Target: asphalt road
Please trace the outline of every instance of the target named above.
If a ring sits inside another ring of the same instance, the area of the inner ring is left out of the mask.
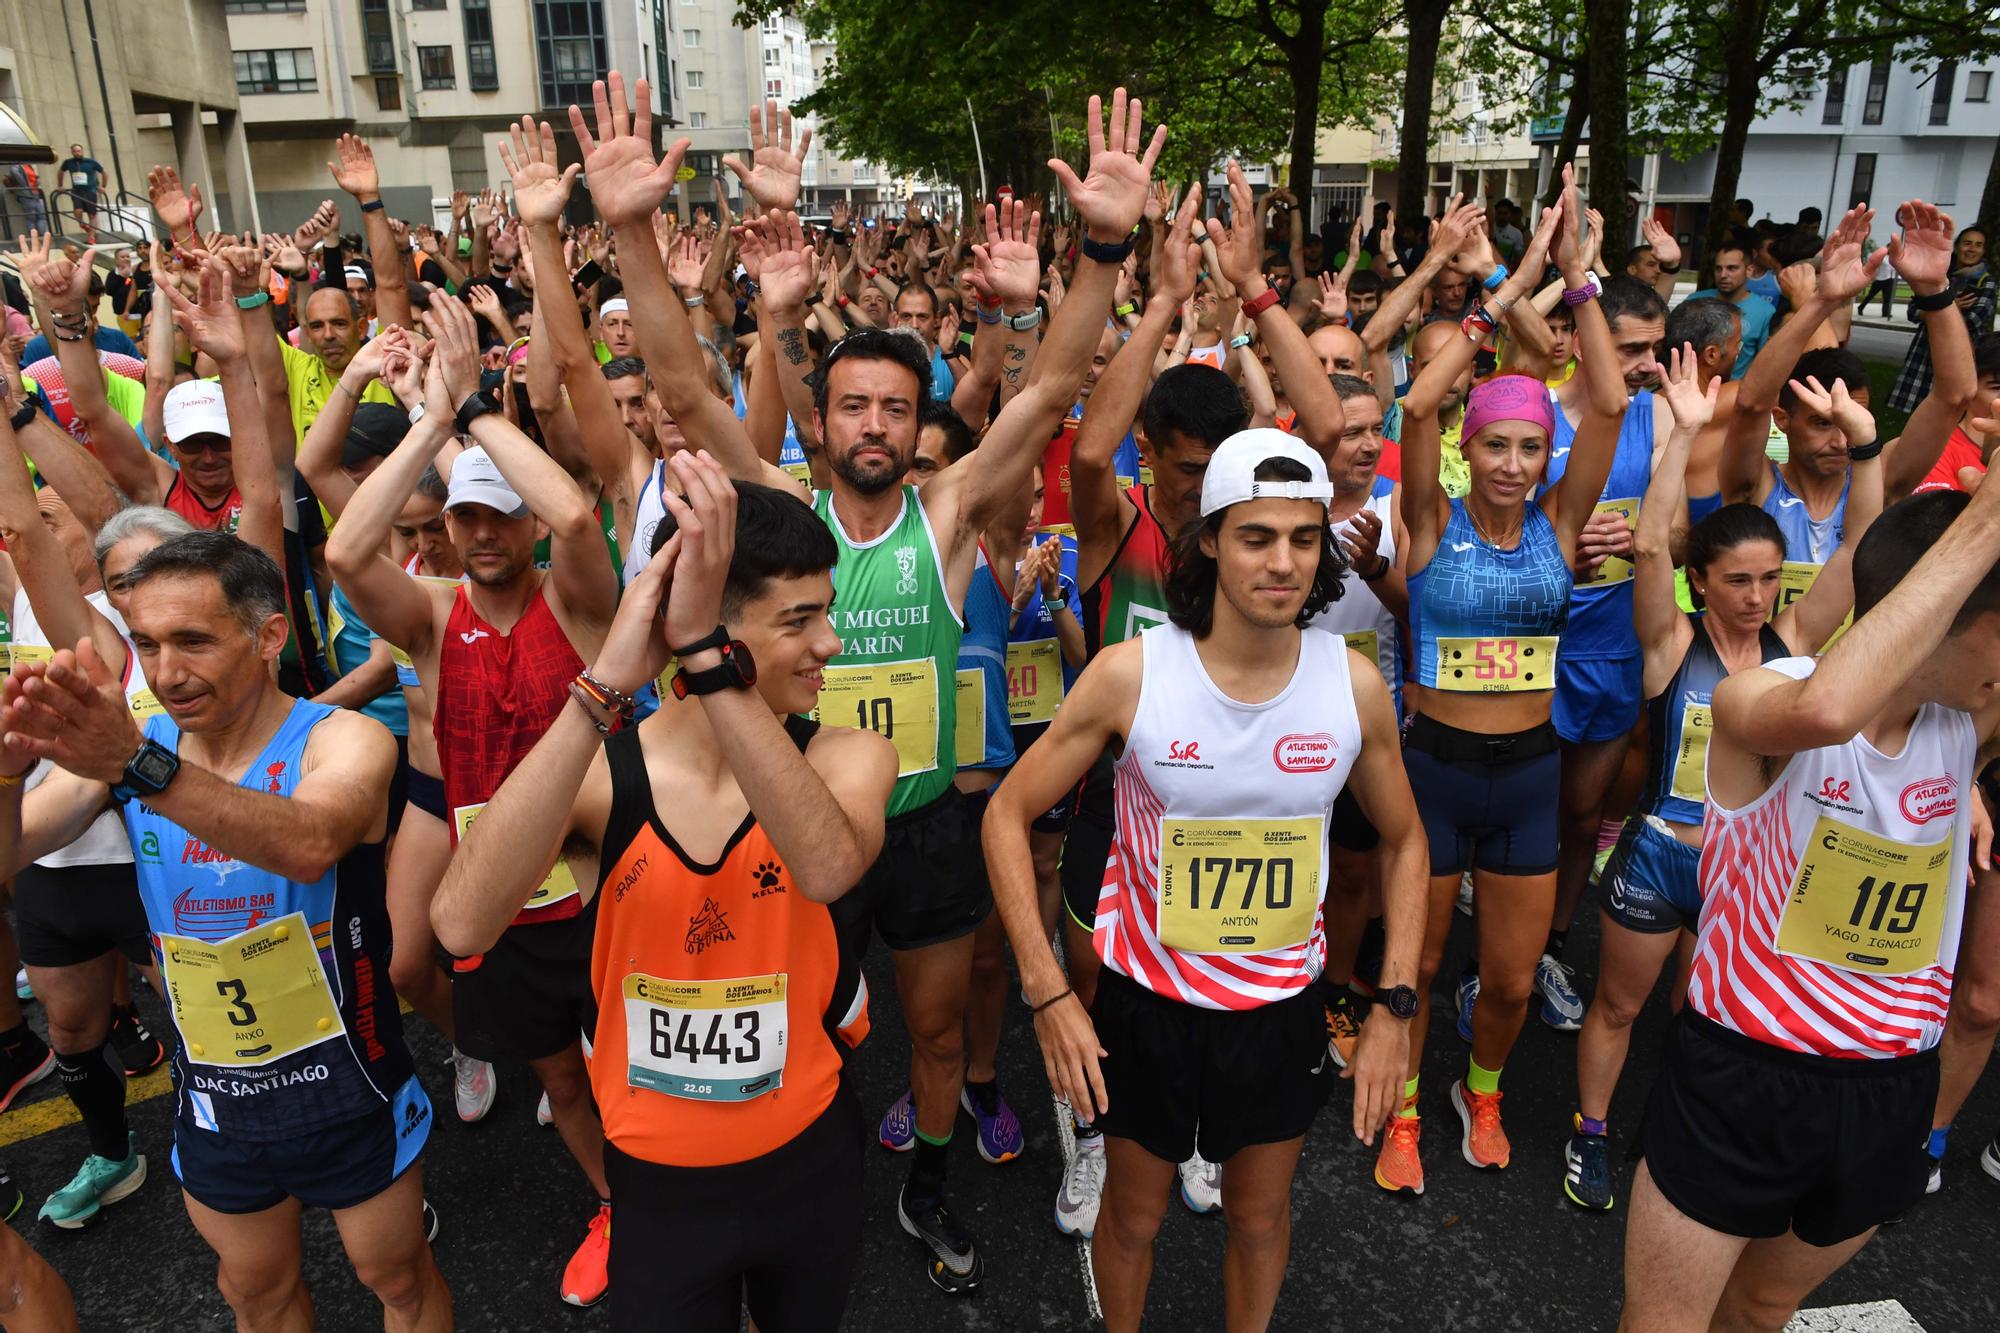
[[[1295,1191],[1293,1255],[1275,1329],[1609,1329],[1616,1319],[1629,1163],[1622,1156],[1651,1080],[1667,1015],[1662,994],[1641,1018],[1613,1117],[1621,1208],[1607,1217],[1580,1213],[1560,1195],[1561,1154],[1574,1094],[1573,1038],[1530,1022],[1504,1080],[1514,1165],[1499,1175],[1479,1174],[1457,1157],[1457,1125],[1443,1094],[1466,1061],[1442,992],[1425,1075],[1427,1194],[1386,1198],[1370,1181],[1371,1154],[1350,1136],[1345,1083],[1311,1133]],[[988,1283],[977,1295],[949,1300],[928,1285],[916,1248],[893,1221],[904,1160],[871,1153],[862,1263],[844,1327],[873,1333],[1088,1328],[1080,1246],[1057,1233],[1049,1219],[1061,1157],[1026,1011],[1012,1008],[1002,1046],[1002,1084],[1029,1129],[1027,1154],[1003,1167],[980,1162],[963,1129],[953,1144],[951,1198],[987,1249]],[[443,1218],[436,1250],[464,1330],[606,1329],[607,1312],[573,1310],[557,1301],[558,1272],[591,1213],[592,1197],[552,1132],[534,1124],[535,1090],[525,1068],[503,1069],[499,1101],[485,1123],[463,1127],[446,1112],[424,1159],[428,1195]],[[170,1098],[157,1094],[134,1105],[133,1119],[153,1174],[145,1187],[79,1234],[34,1223],[41,1198],[68,1179],[87,1148],[77,1124],[32,1132],[62,1112],[53,1078],[0,1118],[0,1155],[30,1196],[15,1224],[73,1285],[86,1330],[209,1330],[231,1326],[213,1282],[213,1259],[188,1224],[168,1163]],[[1814,1307],[1896,1299],[1930,1333],[2000,1327],[2000,1184],[1979,1171],[1977,1152],[2000,1122],[2000,1079],[1988,1078],[1973,1097],[1947,1162],[1947,1188],[1882,1237],[1814,1298]],[[1220,1329],[1223,1222],[1173,1206],[1158,1245],[1150,1328]],[[906,1086],[907,1050],[886,955],[870,956],[875,1028],[852,1067],[863,1102],[875,1115]],[[379,1329],[380,1311],[348,1271],[328,1217],[308,1215],[306,1277],[328,1333]],[[445,1044],[415,1018],[412,1041],[434,1102],[450,1105]],[[1585,920],[1570,945],[1589,982],[1597,929]],[[1454,978],[1470,923],[1459,922],[1445,975]],[[1909,1327],[1831,1322],[1822,1327]]]

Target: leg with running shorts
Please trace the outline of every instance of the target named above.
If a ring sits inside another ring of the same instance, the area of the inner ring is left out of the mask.
[[[236,1317],[239,1333],[309,1333],[315,1326],[314,1310],[301,1275],[301,1204],[289,1197],[271,1207],[247,1214],[224,1213],[210,1208],[183,1191],[191,1222],[218,1257],[217,1285]]]
[[[422,1170],[420,1163],[412,1165],[391,1186],[362,1203],[334,1211],[332,1215],[357,1278],[383,1303],[385,1329],[393,1333],[445,1333],[453,1327],[451,1298],[424,1234]]]
[[[1224,1258],[1226,1326],[1232,1333],[1248,1333],[1268,1327],[1287,1266],[1291,1236],[1292,1184],[1304,1138],[1246,1146],[1221,1163],[1222,1210],[1228,1226]]]
[[[1677,1210],[1653,1183],[1648,1166],[1642,1160],[1634,1182],[1625,1245],[1625,1292],[1618,1333],[1699,1333],[1707,1329],[1733,1267],[1750,1242],[1744,1238],[1732,1236],[1700,1224]]]

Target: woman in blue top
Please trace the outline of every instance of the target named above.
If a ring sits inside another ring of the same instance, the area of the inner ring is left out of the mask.
[[[1603,1211],[1613,1207],[1606,1122],[1636,1017],[1681,937],[1694,931],[1701,904],[1698,885],[1711,695],[1722,677],[1767,661],[1815,653],[1833,637],[1853,603],[1852,552],[1883,503],[1883,471],[1872,417],[1836,380],[1830,392],[1815,379],[1789,386],[1804,409],[1831,419],[1845,436],[1852,475],[1844,537],[1810,590],[1772,617],[1783,590],[1784,534],[1773,516],[1749,502],[1725,505],[1704,518],[1688,535],[1684,562],[1697,611],[1685,614],[1676,603],[1670,528],[1681,510],[1690,445],[1712,417],[1720,381],[1700,387],[1696,352],[1689,344],[1672,352],[1661,395],[1673,411],[1674,429],[1645,496],[1635,537],[1634,619],[1643,654],[1643,687],[1649,715],[1648,785],[1599,882],[1603,894],[1598,982],[1577,1046],[1579,1102],[1565,1156],[1564,1194],[1581,1207]]]
[[[1440,964],[1461,872],[1470,867],[1481,903],[1478,920],[1483,998],[1475,1013],[1470,1073],[1453,1085],[1452,1100],[1465,1126],[1461,1150],[1476,1167],[1505,1167],[1510,1151],[1499,1121],[1498,1074],[1520,1029],[1554,907],[1559,761],[1551,716],[1557,647],[1570,599],[1576,543],[1609,474],[1626,400],[1610,333],[1583,260],[1584,242],[1574,187],[1566,178],[1561,214],[1545,216],[1518,273],[1510,274],[1494,259],[1479,208],[1450,208],[1432,243],[1456,251],[1450,264],[1486,288],[1464,331],[1426,365],[1405,401],[1402,511],[1409,542],[1410,625],[1418,667],[1405,763],[1430,842],[1430,906],[1402,1114],[1391,1121],[1375,1170],[1382,1188],[1422,1190],[1416,1096],[1430,986]],[[1475,387],[1467,401],[1459,445],[1471,471],[1469,493],[1450,500],[1439,483],[1439,404],[1496,325],[1539,280],[1552,245],[1576,316],[1588,398],[1563,479],[1533,500],[1549,464],[1554,407],[1540,379],[1503,374]]]

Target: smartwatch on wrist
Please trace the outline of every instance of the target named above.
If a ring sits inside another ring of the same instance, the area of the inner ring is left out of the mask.
[[[24,399],[23,403],[16,409],[11,418],[11,427],[18,434],[32,423],[39,410],[33,399]]]
[[[747,646],[740,641],[728,640],[716,645],[712,635],[687,651],[696,652],[718,647],[722,658],[718,664],[705,670],[693,671],[684,666],[676,673],[672,681],[672,690],[677,699],[713,694],[728,689],[746,689],[754,686],[757,676],[754,660]]]
[[[149,737],[145,739],[125,768],[122,780],[111,787],[111,794],[120,804],[162,792],[177,774],[180,764],[177,754]]]
[[[482,416],[494,413],[497,409],[478,391],[473,391],[461,404],[455,413],[454,422],[456,431],[460,434],[469,434],[471,422]]]
[[[1406,1020],[1413,1018],[1418,1011],[1419,999],[1417,992],[1411,986],[1399,985],[1377,993],[1376,999],[1397,1019]]]

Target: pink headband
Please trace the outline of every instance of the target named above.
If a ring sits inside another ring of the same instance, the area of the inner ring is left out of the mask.
[[[1547,388],[1541,380],[1523,374],[1509,373],[1497,375],[1473,387],[1468,398],[1460,438],[1469,443],[1482,428],[1499,421],[1515,420],[1528,422],[1539,426],[1553,437],[1553,405]]]

